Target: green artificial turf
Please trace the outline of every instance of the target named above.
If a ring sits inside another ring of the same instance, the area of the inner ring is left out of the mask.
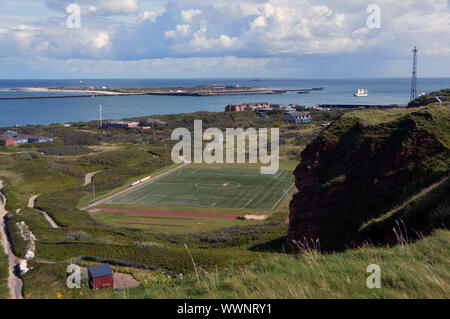
[[[107,202],[106,204],[114,204],[186,206],[221,207],[247,209],[273,209],[293,185],[294,179],[291,172],[281,171],[273,175],[262,175],[259,170],[240,169],[182,168],[155,181],[136,188]]]

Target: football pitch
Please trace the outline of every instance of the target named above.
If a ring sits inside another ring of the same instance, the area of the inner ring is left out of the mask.
[[[175,171],[156,180],[137,187],[125,193],[106,202],[106,204],[173,206],[214,207],[249,209],[274,209],[277,205],[287,194],[294,184],[294,179],[292,172],[280,171],[273,175],[262,175],[259,170],[235,168],[231,169],[199,168],[192,168],[186,167]]]

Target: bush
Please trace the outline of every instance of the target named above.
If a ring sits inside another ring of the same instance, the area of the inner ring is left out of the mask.
[[[86,240],[90,239],[90,237],[87,233],[83,231],[80,231],[76,233],[74,237],[75,239],[75,240],[79,241]]]
[[[164,245],[158,244],[159,243],[147,242],[135,242],[136,245],[143,248],[149,248],[154,247],[161,248],[165,248]]]
[[[89,148],[85,146],[77,145],[63,145],[61,146],[56,146],[50,147],[40,148],[37,150],[47,155],[65,156],[68,155],[79,155],[85,153],[89,153],[94,152]]]

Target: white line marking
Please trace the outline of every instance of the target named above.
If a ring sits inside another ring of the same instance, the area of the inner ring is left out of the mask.
[[[282,199],[289,194],[290,191],[295,184],[294,182],[289,188],[286,193],[283,193],[283,194],[280,198],[274,205],[271,210],[275,209],[275,208]]]
[[[252,201],[253,201],[254,198],[251,198],[247,203],[246,205],[241,208],[242,209],[246,208],[250,203]]]
[[[203,169],[201,168],[198,169],[191,173],[191,175],[193,175],[197,173],[199,171]]]

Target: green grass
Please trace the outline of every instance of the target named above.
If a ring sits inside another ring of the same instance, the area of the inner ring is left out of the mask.
[[[284,195],[293,185],[293,177],[290,172],[281,171],[273,175],[263,175],[257,170],[240,169],[182,168],[155,181],[142,186],[106,202],[106,204],[127,204],[160,205],[222,207],[245,209],[274,209]]]
[[[419,241],[412,245],[380,248],[368,246],[335,254],[321,255],[312,250],[296,257],[282,254],[267,258],[260,258],[260,263],[241,269],[231,268],[227,271],[218,271],[210,273],[201,273],[199,283],[193,275],[182,279],[149,282],[144,287],[129,291],[129,298],[173,298],[177,299],[196,298],[236,298],[240,299],[267,298],[417,298],[448,298],[450,291],[450,259],[448,253],[450,249],[450,232],[446,230],[438,230],[430,237]],[[381,289],[370,289],[366,287],[367,267],[371,264],[378,264],[381,268]],[[123,298],[122,292],[111,297]]]
[[[179,164],[170,164],[172,165],[165,166],[161,168],[148,172],[139,176],[136,176],[129,178],[125,181],[125,185],[122,185],[113,189],[109,189],[98,192],[96,192],[95,199],[92,191],[87,195],[82,198],[79,202],[78,207],[83,207],[87,206],[91,203],[111,194],[119,191],[128,187],[132,183],[140,180],[146,177],[151,175],[153,176],[159,174],[176,167]],[[92,182],[88,187],[91,188],[92,186]],[[94,177],[94,184],[95,182],[95,175]]]
[[[193,273],[177,279],[169,279],[152,271],[140,270],[139,282],[141,287],[123,291],[108,289],[94,291],[87,288],[68,290],[65,285],[67,263],[48,264],[30,263],[35,269],[24,276],[25,298],[56,298],[59,292],[62,298],[115,298],[188,299],[192,298],[205,299],[225,298],[250,299],[260,299],[362,298],[374,299],[387,298],[448,298],[450,291],[450,260],[448,252],[450,248],[450,230],[437,230],[432,235],[413,244],[391,247],[375,247],[368,245],[340,253],[321,255],[314,251],[308,251],[296,256],[282,254],[262,255],[254,254],[254,263],[243,268],[229,263],[226,269],[220,269],[204,272],[199,268],[199,282]],[[369,274],[365,271],[370,264],[378,264],[381,269],[381,289],[368,289],[365,283]],[[194,259],[197,263],[198,254],[194,254]],[[149,278],[146,282],[143,278]]]
[[[264,223],[259,221],[250,221],[233,219],[217,218],[170,216],[147,216],[132,214],[110,213],[100,212],[94,214],[95,218],[106,224],[121,227],[150,230],[174,234],[179,234],[191,232],[196,232],[209,230],[237,225],[255,225]]]
[[[0,299],[5,299],[9,297],[9,292],[7,280],[8,280],[8,261],[7,257],[4,253],[3,249],[0,245]]]
[[[449,231],[439,231],[430,237],[408,247],[380,248],[366,247],[323,256],[310,251],[297,257],[280,253],[285,250],[287,226],[282,223],[288,210],[282,201],[273,209],[285,186],[293,183],[292,171],[298,163],[298,154],[321,129],[311,125],[290,127],[282,123],[282,113],[272,115],[269,120],[256,118],[252,112],[226,113],[204,113],[156,117],[168,121],[168,126],[141,133],[133,131],[111,131],[100,134],[95,128],[97,123],[78,123],[63,133],[47,127],[35,127],[33,134],[47,135],[52,132],[72,141],[91,140],[100,146],[85,144],[97,152],[78,156],[43,156],[34,149],[18,148],[14,151],[0,152],[0,176],[5,179],[6,193],[11,214],[17,208],[22,208],[21,214],[12,220],[11,225],[24,219],[38,239],[35,259],[28,264],[33,268],[23,277],[25,298],[55,298],[60,292],[63,298],[292,298],[378,298],[449,297]],[[153,174],[171,161],[166,162],[170,149],[170,132],[177,127],[190,127],[194,119],[203,118],[205,127],[280,127],[281,140],[280,153],[280,169],[284,175],[276,181],[258,174],[260,165],[216,165],[192,164],[178,175],[174,173],[144,187],[142,203],[136,197],[123,205],[114,203],[106,204],[100,207],[244,214],[269,214],[271,218],[265,223],[223,219],[183,218],[110,214],[89,214],[78,210],[81,197],[83,204],[89,202],[92,185],[81,187],[86,172],[102,170],[95,178],[97,196],[106,194],[135,180]],[[146,265],[186,274],[184,279],[168,280],[166,276],[161,276],[135,290],[118,292],[111,290],[94,291],[86,289],[68,291],[65,284],[67,259],[83,255],[89,260],[122,263],[134,268]],[[395,121],[410,113],[419,128],[434,133],[440,143],[448,146],[448,111],[431,108],[418,109],[356,111],[344,116],[339,125],[331,125],[323,135],[333,141],[355,127],[376,138],[392,128]],[[379,263],[382,269],[382,289],[370,290],[365,287],[366,269],[370,263]],[[52,230],[39,211],[24,209],[30,194],[42,194],[37,203],[64,228]],[[186,242],[197,265],[209,273],[200,272],[200,282],[196,281],[192,261],[184,246]],[[341,184],[346,176],[331,172],[325,182]],[[25,246],[19,238],[13,238],[14,249],[22,253]],[[280,192],[260,192],[265,183],[276,186]],[[444,165],[430,161],[426,164],[440,171]],[[240,187],[222,186],[223,181],[240,183]],[[243,200],[255,195],[255,199],[243,209]],[[413,210],[419,212],[434,206],[430,204]],[[72,138],[77,127],[86,131]],[[158,201],[154,195],[164,194],[167,198]],[[206,181],[206,189],[194,185]],[[150,247],[153,242],[164,248]],[[0,280],[3,260],[0,256]],[[57,264],[39,263],[39,259]],[[404,216],[412,214],[406,207]],[[212,200],[224,196],[221,202]],[[81,232],[87,236],[77,238]]]

